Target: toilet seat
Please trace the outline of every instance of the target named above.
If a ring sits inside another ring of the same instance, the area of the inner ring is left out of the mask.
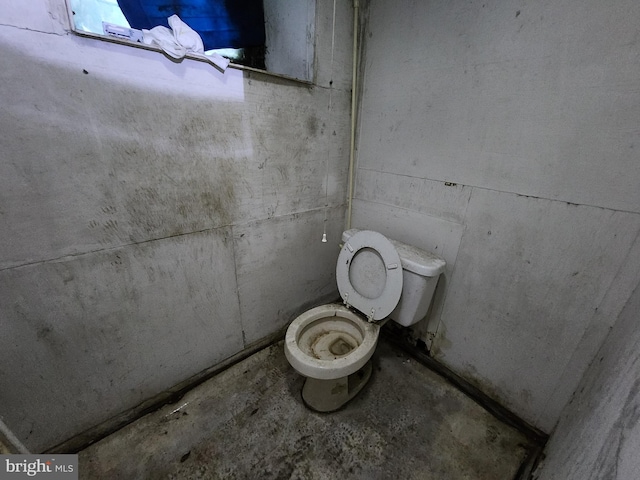
[[[403,280],[403,272],[400,257],[391,241],[378,232],[363,230],[354,234],[344,245],[339,254],[336,269],[337,287],[346,305],[352,306],[363,314],[371,321],[380,320],[387,317],[397,306],[402,292]]]

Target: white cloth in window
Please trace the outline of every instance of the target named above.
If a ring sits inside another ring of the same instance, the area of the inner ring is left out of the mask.
[[[150,45],[156,45],[163,49],[167,54],[176,59],[181,59],[185,57],[187,53],[199,56],[213,64],[224,72],[229,64],[229,60],[213,52],[205,54],[204,49],[203,42],[199,34],[186,24],[177,15],[173,15],[167,19],[171,29],[163,26],[158,26],[149,30],[143,29],[143,43]]]
[[[183,58],[187,53],[204,54],[204,49],[202,40],[199,34],[191,28],[176,15],[173,15],[167,19],[171,29],[160,25],[149,30],[143,29],[143,42],[148,45],[156,45],[163,49],[166,53],[174,58],[179,59]]]

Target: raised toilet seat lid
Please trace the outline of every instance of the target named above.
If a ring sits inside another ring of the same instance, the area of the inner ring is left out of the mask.
[[[354,234],[344,245],[339,254],[336,268],[337,286],[342,298],[346,304],[352,306],[372,320],[381,320],[385,318],[394,310],[398,303],[402,292],[403,280],[403,274],[400,257],[390,240],[378,232],[363,230]]]

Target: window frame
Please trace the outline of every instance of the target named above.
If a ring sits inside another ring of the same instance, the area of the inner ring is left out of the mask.
[[[161,53],[163,57],[168,58],[165,52],[158,45],[148,45],[141,42],[136,42],[122,38],[80,30],[75,26],[74,15],[70,0],[64,0],[67,12],[70,30],[73,34],[78,36],[120,45]],[[308,80],[295,77],[286,74],[269,71],[265,69],[261,69],[240,64],[230,61],[228,68],[261,74],[277,78],[310,86],[314,84],[313,78]],[[200,62],[209,64],[213,68],[217,70],[207,59],[200,56],[187,53],[181,61],[188,60],[194,60]],[[314,77],[315,73],[313,71],[311,77]]]

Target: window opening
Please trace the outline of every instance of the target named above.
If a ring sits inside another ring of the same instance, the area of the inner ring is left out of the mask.
[[[163,0],[70,0],[75,27],[82,31],[135,41],[141,39],[141,33],[135,31],[161,26],[169,27],[167,17],[176,14],[185,23],[199,34],[203,41],[206,53],[214,52],[227,58],[236,63],[260,69],[265,69],[265,36],[264,15],[262,0],[174,0],[170,2]]]
[[[168,17],[175,15],[201,36],[210,57],[212,52],[224,57],[233,63],[308,82],[313,80],[315,48],[315,20],[316,0],[67,0],[73,30],[80,34],[85,34],[97,40],[101,38],[132,45],[142,41],[142,28],[166,26]],[[220,46],[228,42],[210,43],[190,17],[194,11],[191,6],[198,4],[214,4],[225,7],[224,17],[233,24],[224,34],[230,37],[239,24],[241,29],[244,21],[240,17],[250,17],[249,25],[259,24],[257,31],[249,34],[249,40],[241,43],[234,42],[226,48]],[[154,24],[155,20],[145,24],[137,24],[129,14],[125,2],[144,2],[155,5],[155,9],[161,12],[161,20]],[[239,9],[239,5],[255,5],[257,13],[247,15],[247,9]],[[182,10],[173,9],[177,3]]]

